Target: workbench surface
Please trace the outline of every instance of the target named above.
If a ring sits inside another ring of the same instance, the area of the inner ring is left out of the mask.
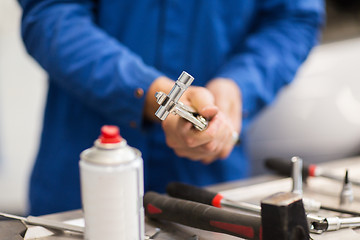
[[[260,200],[274,193],[278,192],[291,191],[292,186],[292,182],[290,178],[282,178],[275,176],[263,176],[242,181],[227,183],[209,187],[208,189],[219,192],[228,199],[235,201],[243,201],[251,203],[260,204]],[[234,240],[239,238],[224,234],[201,230],[173,223],[162,221],[155,221],[147,218],[145,233],[155,228],[160,228],[161,230],[154,240],[195,240],[199,239],[216,240]],[[342,187],[342,183],[320,177],[315,178],[309,178],[306,185],[304,185],[304,196],[319,201],[324,205],[332,207],[338,207],[339,203],[339,195]],[[321,167],[341,176],[345,174],[345,169],[349,169],[349,176],[359,179],[360,173],[360,157],[357,157],[321,164]],[[336,231],[323,233],[324,234],[310,234],[314,240],[336,240],[343,239],[350,240],[360,239],[360,230],[356,229],[344,229]],[[81,210],[67,212],[43,216],[55,220],[66,221],[83,218]],[[67,240],[82,239],[83,235],[56,232],[54,235],[40,238],[46,240],[60,239]],[[355,197],[354,202],[348,210],[359,211],[360,207],[360,186],[353,186],[354,194]],[[335,216],[334,213],[322,211],[316,214],[325,217]]]

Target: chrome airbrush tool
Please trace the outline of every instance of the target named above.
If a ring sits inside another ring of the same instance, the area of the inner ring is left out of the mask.
[[[160,106],[155,114],[160,120],[165,120],[170,113],[177,115],[187,120],[193,124],[195,128],[201,131],[205,130],[208,125],[208,121],[204,117],[199,114],[190,106],[186,105],[179,101],[180,98],[189,86],[190,86],[194,79],[191,75],[184,71],[183,71],[168,95],[163,92],[157,92],[155,96],[157,100],[157,102]]]

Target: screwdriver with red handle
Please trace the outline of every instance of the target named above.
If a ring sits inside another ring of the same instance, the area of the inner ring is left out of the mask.
[[[153,192],[147,192],[144,196],[144,206],[146,215],[151,218],[171,221],[192,227],[210,231],[218,232],[252,240],[262,240],[261,220],[260,216],[236,213],[220,209],[215,207],[200,203],[176,198],[171,197]]]
[[[170,196],[183,199],[197,202],[213,206],[218,208],[225,207],[235,208],[243,211],[257,214],[261,214],[261,207],[257,205],[244,202],[235,202],[225,198],[219,193],[214,192],[188,184],[177,182],[170,182],[167,186],[166,191]]]
[[[303,179],[305,179],[308,177],[322,177],[334,180],[341,182],[343,182],[343,177],[341,176],[335,175],[321,168],[314,164],[312,164],[308,165],[304,164],[302,169]],[[278,158],[269,158],[265,159],[265,166],[269,169],[274,171],[281,175],[286,176],[291,176],[291,170],[292,168],[291,161],[287,161],[286,159]],[[353,179],[349,179],[350,182],[355,185],[360,186],[360,180]]]
[[[201,203],[213,206],[219,208],[225,207],[235,209],[241,210],[246,212],[250,212],[254,214],[261,214],[261,206],[245,202],[233,201],[225,198],[219,193],[214,192],[195,186],[183,183],[177,182],[172,182],[167,185],[166,191],[170,196],[187,200]],[[321,209],[341,213],[348,214],[356,216],[360,216],[360,212],[352,211],[344,209],[327,206],[323,206],[320,202],[317,207],[317,211]],[[310,201],[310,206],[305,205],[305,209],[312,209],[313,212],[316,207],[312,206],[312,201]]]

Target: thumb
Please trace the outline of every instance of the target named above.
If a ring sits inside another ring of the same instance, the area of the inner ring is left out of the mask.
[[[195,108],[198,113],[207,119],[210,119],[217,114],[218,110],[218,109],[215,105],[215,100],[213,95],[210,91],[205,88],[201,87],[190,87],[188,93],[187,91],[186,99],[193,108]]]
[[[201,115],[205,118],[208,119],[208,120],[213,118],[218,112],[218,108],[215,106],[208,106],[206,107],[205,107],[198,112]]]

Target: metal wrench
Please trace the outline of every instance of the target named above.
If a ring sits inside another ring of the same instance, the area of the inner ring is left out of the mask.
[[[5,213],[0,213],[0,217],[1,216],[8,218],[20,220],[26,224],[41,226],[47,228],[58,230],[66,231],[70,231],[79,233],[83,233],[84,231],[84,227],[77,226],[68,224],[58,221],[51,220],[39,217],[30,216],[26,217],[23,217]]]
[[[155,238],[159,233],[161,231],[160,228],[155,228],[153,229],[152,229],[146,232],[145,235],[145,240],[150,240],[155,239]]]
[[[157,102],[160,106],[155,114],[160,120],[165,120],[167,116],[171,113],[175,115],[178,115],[183,118],[189,121],[193,124],[195,128],[201,131],[205,130],[208,125],[208,121],[204,117],[200,115],[191,107],[186,105],[179,101],[180,98],[186,90],[191,84],[193,82],[194,78],[186,72],[184,70],[167,96],[164,92],[157,92],[155,96],[157,100]]]
[[[326,231],[333,231],[338,230],[344,228],[349,228],[360,227],[360,217],[338,218],[340,217],[320,217],[315,215],[309,214],[308,213],[307,217],[310,229],[310,232],[320,234]]]
[[[193,82],[194,78],[186,72],[184,70],[167,96],[164,92],[157,92],[155,95],[157,102],[160,106],[155,114],[160,120],[165,120],[170,113],[178,115],[183,118],[192,123],[195,128],[200,131],[204,131],[208,126],[208,121],[202,116],[193,108],[190,106],[186,105],[179,101],[180,98],[186,90],[191,84]],[[232,138],[235,145],[239,145],[241,142],[239,134],[235,130],[232,133]]]
[[[38,226],[40,226],[51,229],[58,230],[75,232],[80,233],[84,233],[84,227],[68,224],[58,221],[51,220],[40,217],[29,216],[27,217],[23,217],[11,214],[4,213],[0,212],[0,216],[7,218],[19,220],[27,224]],[[155,239],[155,238],[159,233],[161,231],[160,228],[155,228],[145,233],[145,240],[150,240]]]

